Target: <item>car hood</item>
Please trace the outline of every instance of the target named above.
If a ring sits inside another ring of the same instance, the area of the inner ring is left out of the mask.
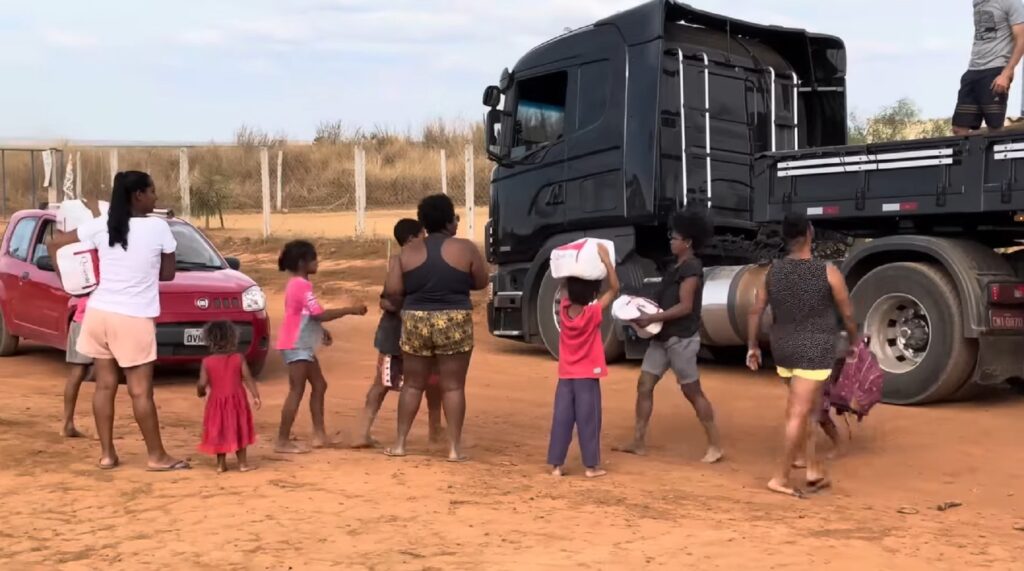
[[[160,292],[164,294],[185,293],[239,293],[256,284],[252,279],[240,272],[229,269],[209,271],[178,271],[173,281],[160,283]]]

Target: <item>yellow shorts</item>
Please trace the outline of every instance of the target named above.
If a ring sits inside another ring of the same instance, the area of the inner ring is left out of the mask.
[[[831,376],[833,371],[830,369],[812,370],[798,369],[789,369],[781,367],[777,367],[777,372],[780,377],[787,379],[798,377],[814,381],[823,382],[828,380]]]

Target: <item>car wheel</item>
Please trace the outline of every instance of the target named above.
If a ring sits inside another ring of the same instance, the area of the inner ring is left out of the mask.
[[[0,357],[12,356],[17,350],[19,342],[19,338],[9,334],[6,324],[6,318],[1,308],[0,311]]]
[[[548,270],[542,279],[536,300],[536,314],[538,326],[544,347],[557,359],[558,355],[560,326],[558,316],[561,298],[560,281],[552,277]],[[624,351],[624,344],[615,328],[615,320],[611,317],[610,308],[605,313],[602,321],[601,332],[607,361],[612,362],[621,358]]]
[[[871,347],[886,375],[883,396],[885,402],[902,405],[924,404],[968,395],[971,391],[963,388],[975,364],[978,350],[976,341],[965,338],[959,295],[951,278],[938,266],[921,263],[896,263],[883,266],[869,273],[855,286],[851,295],[858,322],[862,324],[864,333],[871,337]]]

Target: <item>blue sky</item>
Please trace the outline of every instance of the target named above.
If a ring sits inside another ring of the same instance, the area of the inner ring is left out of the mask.
[[[474,121],[483,114],[479,93],[528,48],[561,32],[636,4],[638,0],[417,0],[37,0],[0,0],[0,138],[54,138],[142,140],[227,140],[243,122],[296,139],[309,139],[318,121],[339,119],[354,127],[381,124],[413,130],[436,117]],[[954,106],[959,77],[966,67],[973,31],[972,0],[692,0],[692,5],[753,21],[802,27],[843,37],[849,50],[850,109],[865,115],[904,96],[914,99],[928,116],[948,116]],[[1018,77],[1010,112],[1016,116],[1020,99]]]

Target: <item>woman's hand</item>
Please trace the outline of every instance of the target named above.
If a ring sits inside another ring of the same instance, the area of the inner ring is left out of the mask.
[[[749,348],[747,354],[746,363],[749,369],[753,371],[758,371],[762,364],[762,353],[760,348]]]
[[[323,329],[322,343],[324,347],[330,347],[333,343],[333,336],[327,329]]]
[[[633,320],[632,323],[641,329],[645,329],[656,321],[652,314],[647,313],[640,309],[641,316]]]

